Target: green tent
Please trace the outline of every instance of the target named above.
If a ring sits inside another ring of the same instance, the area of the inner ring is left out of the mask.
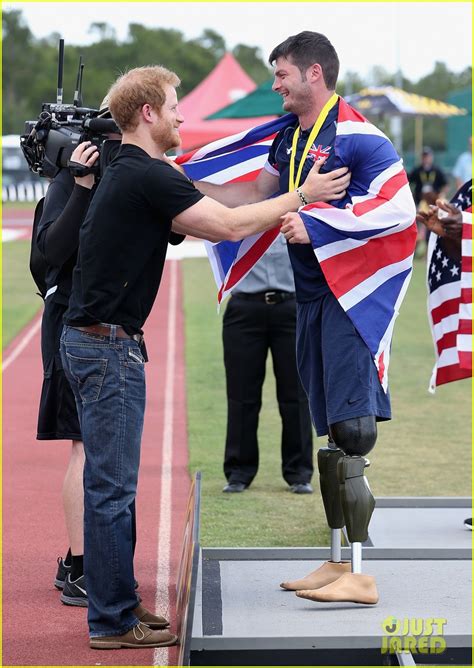
[[[265,82],[252,92],[244,97],[216,112],[206,117],[206,120],[255,117],[268,116],[280,116],[285,113],[282,107],[282,97],[272,91],[273,79]]]

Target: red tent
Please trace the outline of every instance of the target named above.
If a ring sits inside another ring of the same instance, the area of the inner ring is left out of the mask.
[[[179,107],[184,119],[180,132],[182,143],[182,147],[184,151],[201,146],[222,137],[237,133],[274,118],[274,116],[242,119],[223,119],[206,121],[202,119],[251,92],[255,89],[256,85],[230,53],[226,53],[222,59],[205,79],[194,89],[179,102]]]

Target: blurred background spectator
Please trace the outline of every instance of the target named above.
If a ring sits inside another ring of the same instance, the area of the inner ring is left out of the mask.
[[[282,422],[281,448],[282,474],[291,492],[298,494],[312,493],[311,480],[313,472],[312,429],[307,399],[299,379],[296,364],[296,304],[293,274],[284,237],[280,234],[273,244],[232,294],[225,312],[223,322],[223,340],[228,408],[224,471],[228,482],[223,491],[227,493],[242,492],[249,486],[257,473],[259,462],[259,454],[257,433],[268,351],[271,351],[276,382],[277,401]]]
[[[448,181],[444,171],[434,164],[434,155],[433,150],[429,147],[425,146],[422,151],[421,164],[415,167],[409,175],[409,180],[412,187],[415,201],[418,209],[427,210],[428,205],[433,205],[437,198],[444,196],[447,190]]]
[[[417,210],[423,212],[427,212],[430,205],[434,205],[436,199],[445,195],[448,187],[448,181],[444,172],[434,164],[434,155],[433,150],[429,147],[425,146],[422,151],[421,159],[421,163],[412,170],[408,176],[413,193]],[[428,239],[429,233],[418,220],[417,255],[426,256],[426,244]]]
[[[453,170],[453,175],[456,182],[456,189],[458,189],[467,181],[472,179],[472,136],[470,136],[468,142],[468,150],[459,155]]]

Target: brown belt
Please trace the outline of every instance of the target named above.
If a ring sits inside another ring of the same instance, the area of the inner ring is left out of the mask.
[[[85,332],[109,337],[111,332],[112,325],[106,324],[94,324],[96,325],[82,326],[76,326],[73,328]],[[124,339],[131,339],[136,341],[140,343],[143,337],[139,334],[135,334],[131,335],[126,332],[122,326],[116,324],[116,337]]]

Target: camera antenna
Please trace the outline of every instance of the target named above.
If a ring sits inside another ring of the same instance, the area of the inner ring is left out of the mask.
[[[63,78],[64,56],[64,39],[60,39],[59,42],[58,70],[57,98],[57,104],[62,104],[63,96]]]
[[[74,106],[82,106],[82,81],[84,65],[82,61],[82,55],[80,55],[79,62],[78,73],[77,71],[76,89],[74,95],[74,100],[73,102]]]

